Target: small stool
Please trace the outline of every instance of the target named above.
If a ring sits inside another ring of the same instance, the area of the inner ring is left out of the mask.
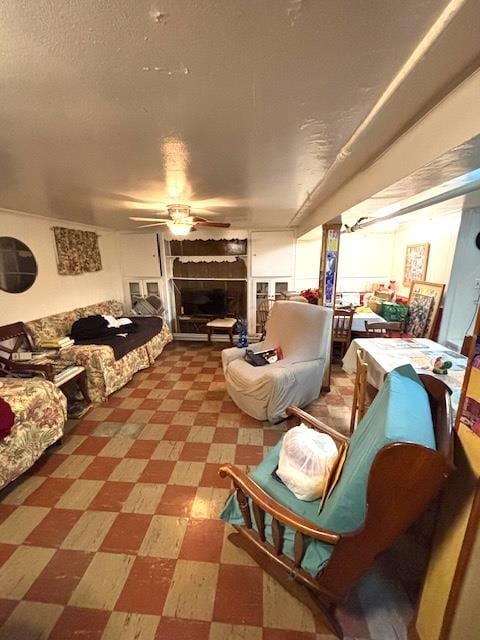
[[[219,330],[222,333],[228,333],[230,340],[230,344],[233,345],[233,330],[237,322],[236,318],[218,318],[220,319],[215,319],[207,323],[206,324],[208,335],[208,341],[210,344],[212,334],[215,330]]]

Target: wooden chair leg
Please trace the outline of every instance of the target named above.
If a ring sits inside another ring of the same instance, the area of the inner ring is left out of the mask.
[[[211,342],[211,334],[212,332],[211,327],[207,327],[208,341],[210,344]]]
[[[271,561],[270,557],[263,551],[253,544],[249,538],[238,531],[229,535],[228,540],[236,546],[244,550],[274,579],[292,595],[299,600],[312,611],[313,615],[321,620],[325,623],[326,631],[332,634],[341,640],[344,638],[342,629],[335,616],[335,605],[332,603],[322,602],[319,597],[304,585],[293,579],[291,575],[282,567]]]
[[[356,418],[357,414],[358,390],[357,382],[355,381],[354,387],[354,391],[352,399],[351,419],[350,422],[350,434],[352,434],[354,430],[355,426]]]

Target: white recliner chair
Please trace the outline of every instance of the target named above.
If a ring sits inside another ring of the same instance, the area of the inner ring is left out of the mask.
[[[227,390],[230,396],[240,409],[256,419],[273,423],[279,422],[286,417],[286,408],[291,405],[303,407],[318,398],[329,351],[332,321],[332,310],[325,307],[288,301],[278,301],[274,303],[266,327],[266,338],[261,342],[251,345],[252,351],[260,351],[268,348],[281,347],[284,358],[275,363],[256,368],[244,360],[245,350],[234,347],[222,351],[222,361]]]

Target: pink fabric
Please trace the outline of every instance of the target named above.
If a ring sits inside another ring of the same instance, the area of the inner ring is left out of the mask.
[[[15,416],[11,409],[9,404],[4,400],[0,397],[0,439],[3,439],[9,435],[10,435],[13,425],[15,421]]]

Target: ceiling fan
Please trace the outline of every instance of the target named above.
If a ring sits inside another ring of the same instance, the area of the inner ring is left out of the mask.
[[[142,228],[165,225],[175,235],[182,236],[186,235],[197,227],[201,226],[206,227],[229,228],[231,223],[209,221],[204,218],[192,215],[192,209],[190,205],[182,204],[167,204],[166,209],[169,217],[129,217],[130,221],[145,222],[149,224],[140,225],[138,228]]]

